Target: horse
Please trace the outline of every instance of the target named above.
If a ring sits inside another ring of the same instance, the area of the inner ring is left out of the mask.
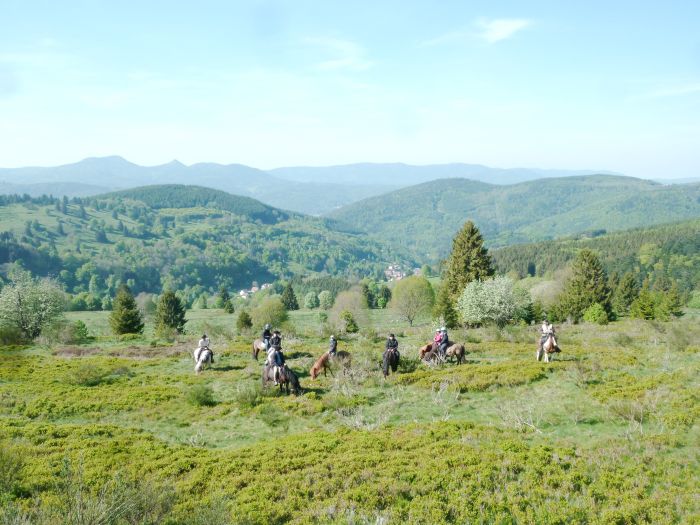
[[[330,367],[331,362],[338,362],[342,363],[344,369],[349,368],[351,363],[351,355],[345,351],[337,351],[334,356],[330,356],[330,352],[326,352],[319,357],[319,358],[310,369],[310,376],[315,380],[323,369],[324,375],[327,375],[326,371],[330,371],[332,377],[333,373],[331,366]]]
[[[252,356],[257,362],[259,352],[261,351],[265,352],[266,350],[265,344],[263,340],[261,339],[256,339],[253,341],[252,348]]]
[[[545,363],[553,361],[555,353],[559,351],[554,334],[549,333],[544,341],[545,342],[538,343],[538,349],[536,354],[537,362],[543,359]]]
[[[462,364],[466,353],[466,350],[464,345],[460,343],[454,343],[447,348],[443,357],[437,349],[433,350],[433,343],[429,343],[421,347],[420,347],[418,351],[420,359],[426,362],[439,361],[445,360],[447,358],[456,358],[458,364]]]
[[[288,395],[290,392],[290,385],[291,387],[291,392],[296,396],[301,395],[302,390],[297,376],[286,364],[280,367],[278,381],[280,392],[286,391]],[[263,388],[267,386],[267,383],[275,380],[274,375],[273,366],[269,365],[264,365],[262,372],[262,384]]]
[[[213,362],[213,353],[210,348],[204,346],[201,350],[198,348],[194,350],[195,365],[194,369],[197,374],[207,365],[211,365]],[[198,349],[200,351],[197,353]]]
[[[382,369],[384,378],[388,377],[390,368],[393,373],[396,373],[399,364],[400,358],[400,354],[398,349],[386,349],[383,355],[383,364]]]
[[[451,360],[453,357],[456,358],[458,365],[462,364],[466,353],[465,346],[460,343],[456,343],[449,346],[446,350],[445,355]]]

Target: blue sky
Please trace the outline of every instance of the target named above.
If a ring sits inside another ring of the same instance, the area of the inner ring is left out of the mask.
[[[125,1],[64,1],[0,0],[0,166],[51,165],[76,161],[87,156],[121,155],[140,164],[157,164],[176,159],[188,164],[203,161],[246,164],[263,168],[292,165],[324,165],[366,161],[422,164],[464,162],[509,167],[605,169],[648,178],[697,177],[700,169],[700,3],[685,1],[548,2],[272,1],[229,2]]]

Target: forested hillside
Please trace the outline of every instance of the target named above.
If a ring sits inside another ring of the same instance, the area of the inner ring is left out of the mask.
[[[603,230],[612,231],[671,222],[700,216],[700,184],[664,186],[649,181],[619,176],[596,175],[534,181],[508,186],[498,186],[462,179],[443,179],[407,188],[352,204],[330,214],[335,219],[371,233],[374,238],[408,250],[422,258],[437,261],[447,253],[452,236],[468,218],[475,222],[491,247],[551,239],[588,231]]]
[[[700,282],[700,218],[695,220],[604,235],[596,238],[573,239],[512,246],[490,251],[497,269],[501,273],[516,271],[520,277],[539,276],[564,268],[576,255],[581,249],[588,248],[596,251],[609,274],[615,273],[620,276],[628,272],[633,272],[641,283],[646,277],[653,281],[660,278],[669,279],[678,283],[680,288],[689,291],[696,287]]]
[[[214,290],[223,285],[232,288],[250,287],[252,281],[267,282],[278,278],[319,273],[346,276],[377,276],[395,255],[385,254],[382,247],[364,236],[334,229],[332,221],[283,212],[252,200],[201,187],[171,185],[143,188],[85,199],[61,200],[50,198],[0,197],[0,269],[7,270],[7,263],[18,261],[35,274],[57,276],[69,292],[89,291],[98,297],[113,294],[119,282],[128,283],[134,291],[159,292],[164,286],[176,289],[191,300],[205,290]]]

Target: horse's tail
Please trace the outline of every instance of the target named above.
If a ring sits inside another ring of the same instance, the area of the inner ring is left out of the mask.
[[[257,340],[254,340],[252,344],[252,355],[253,359],[257,361],[257,356],[258,352],[257,347]]]
[[[389,362],[389,352],[385,351],[383,358],[382,368],[383,374],[385,378],[388,376],[390,363]]]

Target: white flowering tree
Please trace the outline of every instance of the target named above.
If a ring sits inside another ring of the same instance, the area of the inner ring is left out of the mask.
[[[457,307],[460,318],[463,323],[470,325],[483,325],[493,323],[500,327],[517,318],[527,309],[530,300],[528,292],[515,287],[514,283],[509,277],[498,276],[493,279],[482,281],[473,281],[467,284],[458,301]]]
[[[64,310],[65,302],[65,295],[58,285],[54,281],[47,279],[33,279],[28,272],[21,270],[14,270],[10,277],[10,281],[0,292],[0,321],[16,327],[26,339],[32,340],[38,336],[46,325],[61,315]]]

